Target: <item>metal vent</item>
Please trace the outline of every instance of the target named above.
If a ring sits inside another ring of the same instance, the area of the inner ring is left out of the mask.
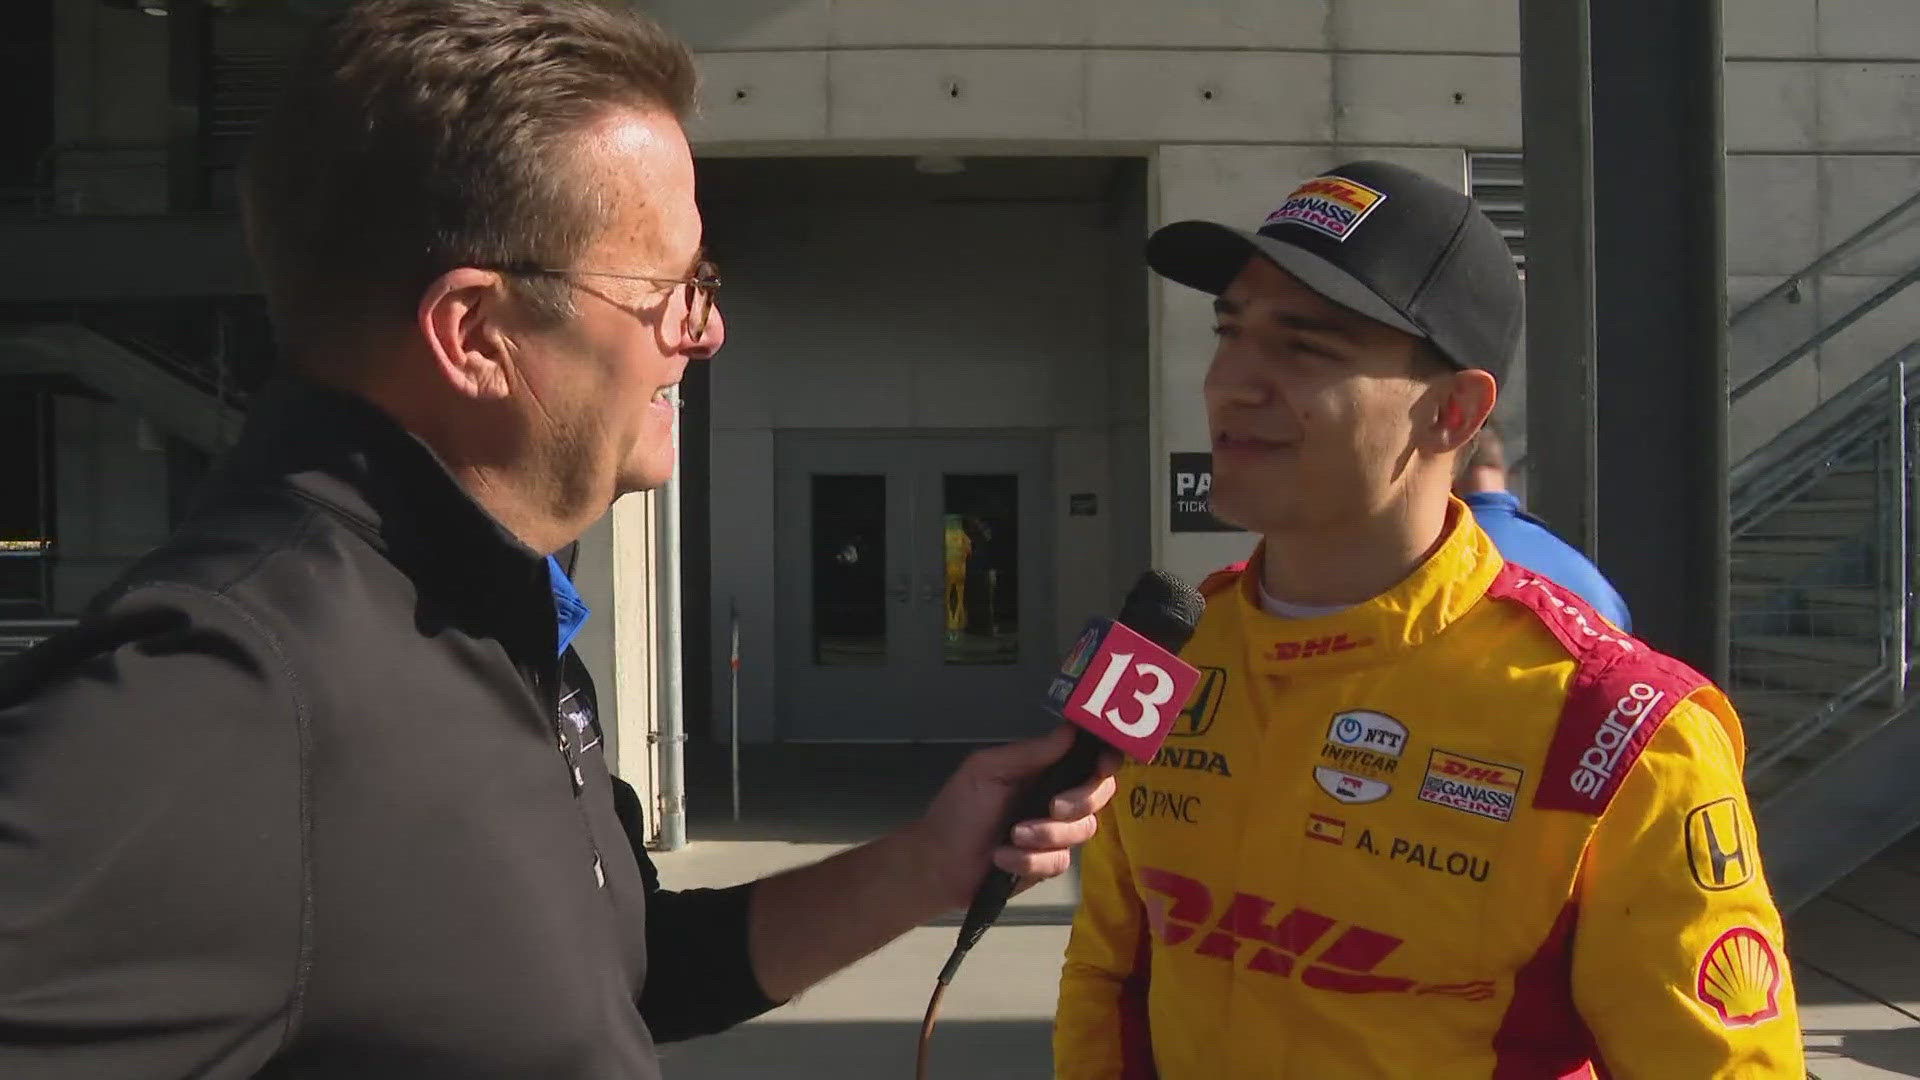
[[[1526,261],[1525,202],[1522,155],[1517,153],[1476,153],[1468,155],[1472,195],[1503,236],[1517,266],[1524,270]]]

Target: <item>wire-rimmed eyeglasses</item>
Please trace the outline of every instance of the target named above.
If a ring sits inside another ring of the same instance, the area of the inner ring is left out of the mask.
[[[722,284],[716,264],[709,260],[701,260],[689,277],[668,278],[604,271],[552,268],[521,264],[482,268],[510,274],[552,276],[568,279],[574,276],[599,277],[638,281],[665,286],[680,286],[686,290],[687,328],[690,337],[697,343],[703,338],[714,309],[715,294]]]

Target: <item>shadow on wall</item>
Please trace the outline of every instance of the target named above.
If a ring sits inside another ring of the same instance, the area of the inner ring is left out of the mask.
[[[780,1077],[784,1080],[841,1080],[846,1077],[909,1075],[914,1068],[919,1022],[826,1022],[804,1023],[765,1021],[749,1024],[715,1037],[661,1047],[664,1073],[679,1080],[715,1080],[740,1077]],[[948,1021],[937,1028],[928,1074],[935,1078],[994,1077],[1003,1080],[1044,1080],[1052,1075],[1050,1020]]]

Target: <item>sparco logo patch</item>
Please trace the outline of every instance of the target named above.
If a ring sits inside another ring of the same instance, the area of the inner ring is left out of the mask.
[[[1612,778],[1621,758],[1652,710],[1660,704],[1665,695],[1647,683],[1637,681],[1618,699],[1610,713],[1596,732],[1591,743],[1581,754],[1568,782],[1574,791],[1590,799],[1597,799]]]
[[[1280,207],[1267,217],[1263,227],[1284,223],[1307,227],[1342,242],[1388,197],[1383,193],[1345,177],[1324,175],[1308,181],[1295,190]]]

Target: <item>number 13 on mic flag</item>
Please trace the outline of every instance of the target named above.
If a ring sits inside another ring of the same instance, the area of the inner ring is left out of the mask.
[[[1049,702],[1060,716],[1142,763],[1151,761],[1201,679],[1198,670],[1122,623],[1106,618],[1092,619],[1050,687]]]

